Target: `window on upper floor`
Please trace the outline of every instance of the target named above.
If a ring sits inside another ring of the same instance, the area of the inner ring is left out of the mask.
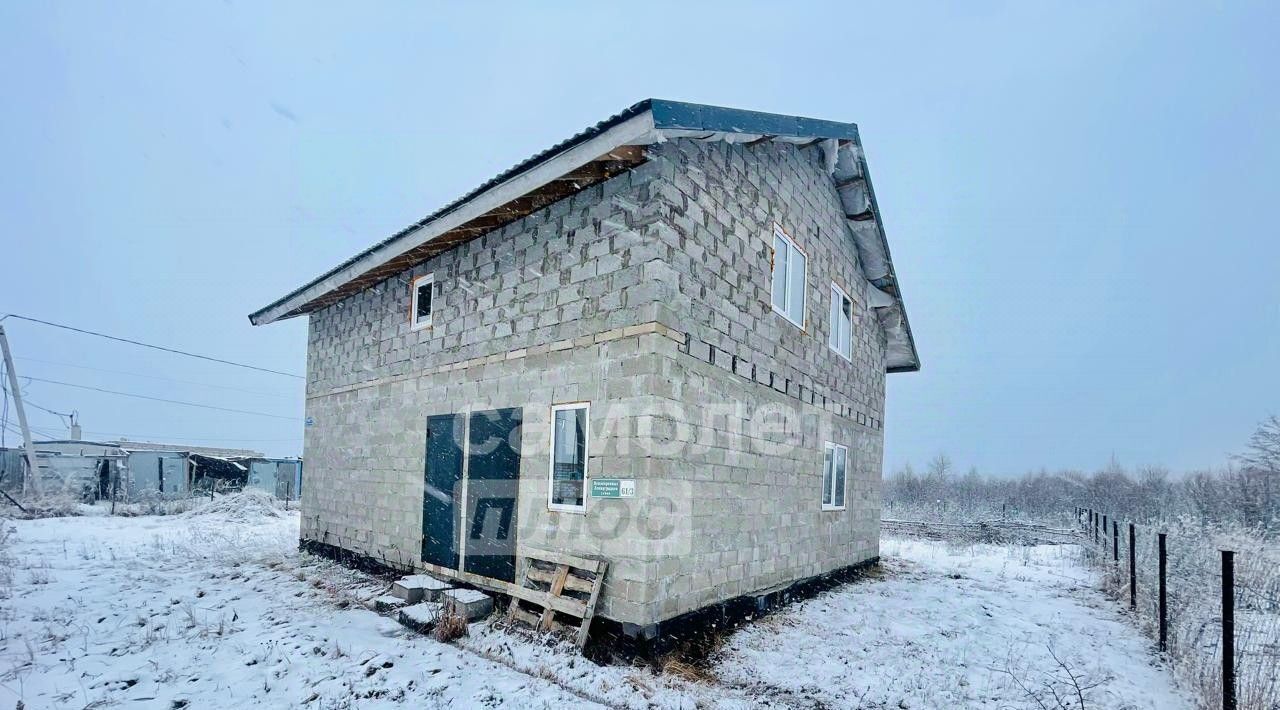
[[[831,284],[831,296],[829,342],[829,347],[846,359],[851,360],[852,354],[852,327],[853,305],[847,294],[834,283]]]
[[[827,510],[840,510],[845,508],[845,495],[848,449],[842,445],[827,442],[825,446],[822,499],[822,509]]]
[[[805,289],[807,262],[807,256],[787,233],[779,226],[775,224],[773,239],[772,286],[772,305],[774,309],[800,328],[804,328],[805,320]]]
[[[411,305],[411,329],[416,330],[432,325],[433,294],[434,274],[426,274],[413,280],[412,284]]]

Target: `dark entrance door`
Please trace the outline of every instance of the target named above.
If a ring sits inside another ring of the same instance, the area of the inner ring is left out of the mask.
[[[459,569],[457,525],[460,510],[456,500],[461,492],[463,453],[463,415],[449,414],[428,417],[424,481],[422,561],[453,569]]]
[[[522,410],[518,408],[473,412],[470,418],[467,485],[468,535],[466,542],[466,571],[491,578],[514,582],[517,535],[517,507],[519,480]]]

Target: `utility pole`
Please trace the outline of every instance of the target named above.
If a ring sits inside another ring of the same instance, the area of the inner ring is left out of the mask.
[[[0,324],[0,348],[3,352],[3,359],[8,374],[9,386],[15,401],[15,407],[23,437],[28,465],[23,482],[23,495],[38,489],[38,465],[33,442],[23,406],[19,385],[8,341],[4,328]]]

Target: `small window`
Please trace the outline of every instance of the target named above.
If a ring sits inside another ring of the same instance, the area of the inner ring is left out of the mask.
[[[804,253],[785,231],[775,224],[773,241],[774,249],[772,269],[772,304],[774,309],[796,325],[803,328],[805,311],[805,289],[807,258]]]
[[[845,490],[848,452],[847,447],[828,442],[825,447],[823,481],[822,506],[823,510],[840,510],[845,508]]]
[[[851,337],[853,308],[851,299],[834,282],[831,287],[831,310],[829,344],[831,349],[835,351],[845,358],[851,361],[852,351]]]
[[[433,292],[434,274],[428,274],[414,279],[412,286],[411,321],[411,328],[415,330],[431,326],[432,322]]]
[[[589,404],[585,403],[557,405],[552,407],[552,438],[551,445],[549,507],[554,510],[582,512],[584,508],[585,472],[588,453],[587,448]]]

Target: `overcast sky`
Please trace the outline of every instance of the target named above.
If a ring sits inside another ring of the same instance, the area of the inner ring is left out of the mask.
[[[924,369],[889,377],[885,470],[946,452],[960,468],[995,473],[1156,463],[1180,470],[1219,464],[1245,440],[1255,421],[1280,409],[1280,235],[1273,210],[1280,202],[1280,57],[1276,3],[1111,3],[971,2],[904,9],[865,5],[626,3],[615,9],[535,3],[523,8],[434,9],[418,4],[13,2],[0,4],[0,157],[0,232],[3,236],[0,312],[13,312],[301,374],[305,369],[306,319],[251,328],[247,314],[522,159],[647,96],[857,122],[862,134]],[[79,411],[87,438],[125,437],[253,448],[284,456],[301,453],[302,381],[152,352],[10,319],[6,322],[21,375],[280,416],[284,419],[151,402],[34,381],[24,388],[31,400],[54,411]],[[36,410],[32,424],[48,433],[66,434],[57,416]]]

